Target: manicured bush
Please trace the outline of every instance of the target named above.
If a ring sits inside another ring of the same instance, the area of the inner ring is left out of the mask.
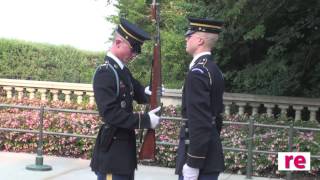
[[[69,46],[59,46],[40,43],[35,43],[18,40],[0,39],[0,78],[21,79],[66,82],[86,83],[90,83],[96,67],[103,62],[104,52],[92,52],[80,50]]]

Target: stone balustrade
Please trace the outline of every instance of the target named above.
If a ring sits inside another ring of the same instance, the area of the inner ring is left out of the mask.
[[[88,97],[89,104],[94,104],[94,96],[91,84],[70,83],[56,82],[42,81],[22,80],[4,79],[0,79],[0,87],[5,93],[7,98],[12,98],[17,97],[15,98],[22,99],[23,97],[27,97],[30,99],[34,99],[37,93],[41,100],[51,100],[55,101],[59,100],[63,100],[66,102],[71,102],[71,97],[76,95],[76,102],[80,104],[83,100],[84,97]]]
[[[225,93],[224,98],[225,114],[230,115],[236,113],[242,115],[246,113],[247,114],[255,115],[263,113],[270,117],[277,115],[291,116],[296,120],[306,119],[312,121],[319,121],[320,111],[319,112],[320,104],[320,98],[303,98],[295,97],[273,96],[258,95],[235,93]],[[40,81],[22,80],[4,79],[0,79],[0,92],[2,91],[6,98],[16,98],[21,99],[27,96],[29,99],[38,98],[42,100],[50,100],[54,101],[61,100],[68,102],[74,101],[81,104],[84,99],[88,100],[89,104],[94,104],[94,96],[92,88],[92,84],[69,83]],[[162,103],[166,106],[171,105],[175,106],[181,104],[181,90],[175,89],[167,89],[164,95],[161,99]]]
[[[276,96],[254,95],[250,94],[232,93],[225,93],[224,96],[225,113],[230,116],[231,112],[230,110],[232,106],[238,109],[238,114],[244,114],[246,108],[246,112],[253,115],[257,114],[260,112],[266,113],[270,118],[276,114],[286,116],[290,114],[291,117],[294,117],[295,120],[302,120],[302,112],[306,116],[308,120],[313,121],[319,120],[320,98],[304,98],[294,97]]]
[[[297,120],[302,120],[302,111],[307,111],[307,115],[309,120],[314,121],[319,120],[320,112],[319,110],[320,106],[320,98],[304,98],[294,97],[276,96],[254,95],[250,94],[232,93],[224,93],[224,98],[225,114],[230,115],[235,112],[241,115],[247,113],[252,115],[256,115],[262,112],[268,114],[266,115],[270,117],[276,114],[287,116],[290,112],[294,113],[293,117]],[[166,104],[181,105],[181,90],[168,89],[166,92],[164,97],[162,97],[162,101]]]

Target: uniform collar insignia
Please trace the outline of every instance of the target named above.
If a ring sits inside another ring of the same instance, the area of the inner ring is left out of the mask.
[[[203,52],[201,53],[200,53],[195,56],[194,57],[190,64],[189,65],[189,69],[190,69],[196,64],[197,64],[198,59],[202,56],[209,55],[211,55],[211,52]]]
[[[120,59],[115,56],[115,55],[110,52],[108,52],[107,55],[108,56],[116,63],[114,64],[117,64],[118,68],[119,66],[121,70],[122,69],[124,68],[124,65]]]
[[[205,59],[201,59],[197,64],[200,64],[201,65],[206,63],[207,61],[207,59],[203,58]]]

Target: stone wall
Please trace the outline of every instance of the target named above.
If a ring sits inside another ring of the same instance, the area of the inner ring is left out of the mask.
[[[316,120],[320,121],[319,119],[320,98],[302,98],[296,97],[274,96],[254,95],[250,94],[232,93],[225,93],[224,96],[225,114],[229,115],[237,113],[241,115],[246,113],[252,115],[263,113],[267,113],[267,116],[283,115],[285,116],[290,115],[296,120],[300,120],[304,117],[305,120],[316,121]],[[91,84],[68,83],[43,81],[20,80],[6,79],[0,79],[0,95],[4,96],[7,98],[16,98],[21,99],[25,97],[30,99],[39,98],[42,100],[50,100],[54,101],[61,100],[66,102],[75,101],[78,103],[82,103],[84,99],[87,99],[89,104],[94,104],[94,96]],[[166,106],[172,105],[174,106],[181,105],[181,90],[177,89],[166,89],[166,91],[161,98],[161,102]]]

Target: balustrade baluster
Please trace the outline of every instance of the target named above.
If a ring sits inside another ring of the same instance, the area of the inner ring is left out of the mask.
[[[18,98],[20,101],[23,97],[23,92],[24,88],[22,87],[15,87],[15,89],[18,93]]]
[[[83,91],[76,91],[73,93],[77,95],[77,103],[80,104],[81,104],[83,99],[82,94],[83,96]]]
[[[281,113],[280,111],[281,115],[282,116],[287,117],[287,111],[289,107],[288,105],[284,105],[282,104],[277,106],[281,109]]]
[[[33,88],[26,88],[26,90],[29,94],[29,98],[30,100],[34,99],[35,95],[35,93],[34,95],[35,89]]]
[[[309,106],[308,109],[310,112],[310,116],[309,121],[316,121],[316,112],[318,111],[319,107],[313,106]]]
[[[2,88],[6,91],[7,98],[10,99],[12,98],[12,91],[13,87],[6,86]]]
[[[70,97],[71,91],[66,90],[62,90],[62,93],[65,94],[65,102],[70,103],[71,102]]]
[[[295,119],[296,121],[301,120],[302,120],[301,116],[301,112],[303,108],[303,106],[293,106],[293,108],[295,111]]]
[[[232,102],[228,101],[226,101],[224,102],[225,110],[225,114],[228,116],[232,115],[231,114],[231,108]]]
[[[47,100],[46,99],[47,94],[46,96],[47,89],[38,89],[38,93],[39,91],[41,95],[41,100],[43,101]]]
[[[252,116],[254,116],[258,114],[258,109],[260,105],[261,104],[255,103],[251,103],[249,104],[252,108]]]
[[[245,110],[246,102],[237,102],[236,105],[239,106],[239,110],[238,114],[241,115],[243,115]]]
[[[89,103],[90,105],[94,105],[95,102],[94,97],[94,93],[92,92],[86,92],[86,95],[90,96],[89,97]]]
[[[53,89],[51,89],[50,92],[51,93],[53,94],[52,99],[54,101],[58,101],[59,99],[58,98],[58,94],[59,90]]]
[[[273,115],[272,108],[274,108],[274,104],[271,104],[267,103],[263,105],[267,108],[267,117],[272,117]]]

